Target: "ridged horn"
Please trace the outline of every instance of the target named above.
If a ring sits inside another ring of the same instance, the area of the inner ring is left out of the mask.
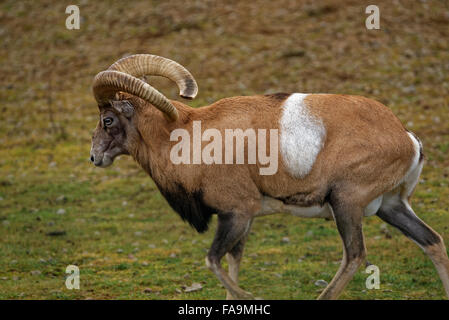
[[[198,92],[198,87],[196,81],[188,70],[178,63],[172,60],[158,56],[149,54],[138,54],[126,57],[119,60],[110,66],[108,70],[114,70],[126,73],[138,78],[148,75],[162,76],[174,81],[177,85],[180,91],[179,93],[181,97],[189,99],[194,99]]]
[[[107,70],[99,73],[95,76],[93,84],[93,90],[95,98],[99,105],[105,104],[114,99],[116,93],[120,91],[129,93],[139,97],[147,101],[164,113],[173,121],[178,120],[178,112],[171,102],[162,94],[144,81],[125,73],[118,71],[113,71]]]
[[[147,54],[139,54],[123,58],[117,61],[106,70],[96,75],[93,85],[94,96],[100,105],[108,102],[114,98],[116,92],[121,91],[135,95],[151,103],[160,110],[168,115],[170,119],[175,120],[179,117],[176,109],[166,97],[154,88],[138,78],[148,75],[154,75],[166,77],[176,83],[180,91],[180,95],[185,98],[192,99],[196,96],[198,89],[196,82],[190,72],[182,66],[174,61],[158,56]]]

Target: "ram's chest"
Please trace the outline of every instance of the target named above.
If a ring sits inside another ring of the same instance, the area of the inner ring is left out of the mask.
[[[217,210],[204,203],[202,191],[189,192],[179,183],[172,183],[162,186],[155,181],[161,193],[174,211],[178,213],[182,219],[186,221],[200,233],[204,232],[208,229],[208,225],[210,221],[212,214],[217,213]]]
[[[293,177],[302,178],[306,176],[311,170],[321,149],[323,148],[326,135],[326,130],[322,120],[312,114],[309,109],[306,99],[309,95],[308,94],[294,93],[283,102],[279,126],[280,128],[280,153],[284,164],[287,170]]]

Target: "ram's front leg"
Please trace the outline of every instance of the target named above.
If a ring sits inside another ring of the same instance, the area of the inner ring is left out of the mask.
[[[246,232],[243,236],[237,243],[226,255],[228,263],[228,273],[231,279],[238,285],[238,276],[240,264],[243,255],[244,247],[251,227],[248,227]],[[227,300],[232,300],[236,298],[232,296],[230,291],[227,290],[226,297]]]
[[[251,217],[243,214],[229,213],[227,214],[218,214],[218,225],[214,240],[206,258],[206,264],[211,271],[216,275],[227,291],[227,298],[244,299],[254,299],[253,295],[238,287],[237,283],[239,264],[243,250],[245,239],[249,231],[251,224]],[[226,253],[229,253],[231,258],[229,267],[230,275],[221,267],[221,260]]]

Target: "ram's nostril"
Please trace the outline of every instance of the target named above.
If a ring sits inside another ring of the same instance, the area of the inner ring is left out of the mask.
[[[90,161],[93,162],[94,162],[94,158],[93,154],[90,158]]]

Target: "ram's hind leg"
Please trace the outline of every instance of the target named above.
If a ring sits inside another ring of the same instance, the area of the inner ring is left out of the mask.
[[[228,213],[230,214],[219,214],[217,230],[212,245],[206,258],[206,264],[209,268],[218,278],[232,297],[236,299],[252,299],[254,298],[251,293],[245,291],[239,287],[236,282],[236,273],[238,272],[238,268],[237,264],[231,264],[231,278],[221,266],[221,260],[225,254],[232,251],[236,246],[240,240],[244,239],[249,230],[251,223],[251,217],[240,214]],[[237,254],[239,251],[237,248],[236,250]]]
[[[447,295],[449,298],[449,260],[444,243],[440,235],[416,216],[405,197],[402,198],[397,195],[389,195],[385,202],[381,207],[377,214],[380,218],[398,229],[405,235],[420,246],[433,262],[442,281]]]
[[[331,195],[331,199],[330,203],[332,207],[336,224],[343,242],[343,258],[339,269],[330,283],[319,296],[318,299],[336,299],[341,293],[350,280],[351,280],[364,259],[366,254],[362,229],[363,208],[337,197]]]

